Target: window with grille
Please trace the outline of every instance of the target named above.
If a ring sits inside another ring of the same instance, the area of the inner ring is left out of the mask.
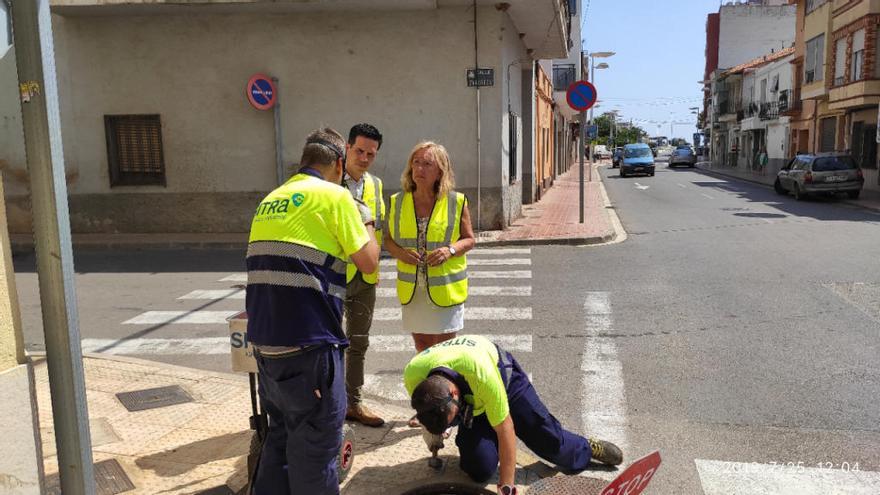
[[[574,64],[567,64],[563,65],[557,65],[553,67],[553,81],[554,89],[558,91],[566,91],[571,84],[575,82],[576,72],[576,68]]]
[[[141,185],[166,185],[160,115],[105,115],[105,127],[110,178],[110,186]]]

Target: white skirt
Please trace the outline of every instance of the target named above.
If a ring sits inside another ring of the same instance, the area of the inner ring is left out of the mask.
[[[464,311],[464,304],[448,307],[439,307],[431,301],[424,285],[416,285],[412,300],[407,304],[402,306],[402,325],[404,330],[410,333],[427,334],[442,334],[458,332],[463,329]]]

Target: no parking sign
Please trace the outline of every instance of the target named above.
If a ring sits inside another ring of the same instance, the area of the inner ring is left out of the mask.
[[[248,100],[255,109],[262,110],[269,110],[274,106],[277,100],[277,94],[275,85],[269,77],[263,74],[256,74],[249,79],[246,89],[246,93]]]

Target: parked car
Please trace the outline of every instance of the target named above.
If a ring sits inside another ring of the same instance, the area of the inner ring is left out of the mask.
[[[623,157],[620,168],[620,176],[625,177],[631,174],[644,173],[654,177],[655,171],[654,157],[648,144],[640,143],[635,144],[628,144],[624,146]]]
[[[612,155],[605,145],[594,145],[594,156],[598,159],[608,159],[612,158]]]
[[[617,147],[614,151],[612,157],[612,168],[619,168],[623,158],[623,147]]]
[[[688,147],[679,147],[673,151],[668,160],[668,167],[673,167],[679,165],[685,165],[692,168],[696,166],[697,158],[692,148]]]
[[[807,154],[798,155],[787,164],[778,174],[774,184],[774,188],[778,194],[785,195],[791,192],[798,201],[809,195],[846,193],[852,200],[859,197],[864,181],[863,172],[850,154],[835,152],[833,153]]]

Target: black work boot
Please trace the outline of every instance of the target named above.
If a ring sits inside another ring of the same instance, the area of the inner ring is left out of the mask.
[[[610,442],[592,438],[587,438],[592,451],[592,459],[607,465],[617,466],[622,463],[623,459],[622,451],[617,446]]]

